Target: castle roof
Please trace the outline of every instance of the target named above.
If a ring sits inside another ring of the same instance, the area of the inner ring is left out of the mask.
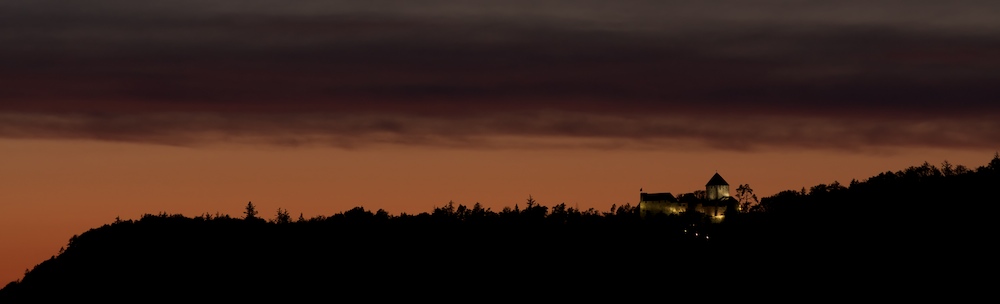
[[[640,201],[665,201],[676,202],[677,200],[671,193],[667,192],[668,193],[640,193]]]
[[[720,185],[724,185],[728,186],[729,185],[718,173],[714,173],[716,174],[710,179],[706,185],[707,186]]]

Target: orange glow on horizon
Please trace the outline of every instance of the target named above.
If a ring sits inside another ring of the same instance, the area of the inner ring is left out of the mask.
[[[56,254],[72,236],[114,221],[116,217],[135,220],[147,213],[178,213],[190,216],[221,213],[239,218],[248,200],[254,202],[263,218],[273,218],[277,208],[287,209],[294,218],[336,214],[357,206],[372,210],[384,209],[391,214],[428,212],[451,201],[470,206],[478,202],[494,210],[523,203],[529,195],[544,206],[564,203],[573,208],[607,210],[614,204],[638,204],[639,191],[683,193],[698,191],[717,170],[731,185],[750,184],[759,197],[835,181],[847,185],[852,178],[863,179],[885,171],[920,165],[924,160],[936,165],[945,160],[973,168],[984,165],[995,151],[942,150],[918,149],[889,154],[833,152],[828,151],[754,152],[699,150],[675,151],[593,150],[548,149],[538,150],[485,150],[403,147],[384,147],[356,150],[329,148],[292,148],[228,146],[196,148],[84,141],[0,140],[0,150],[4,151],[0,181],[0,280],[3,284],[21,278],[25,270]]]

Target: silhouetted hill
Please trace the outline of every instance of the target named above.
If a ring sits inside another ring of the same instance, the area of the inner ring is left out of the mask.
[[[3,292],[6,298],[48,301],[71,298],[104,299],[109,296],[132,298],[156,295],[156,299],[208,298],[221,300],[275,298],[337,294],[341,296],[391,286],[438,288],[468,284],[473,286],[497,284],[531,277],[532,282],[563,282],[579,274],[580,278],[617,272],[615,264],[627,262],[637,251],[664,247],[639,240],[644,234],[636,231],[665,228],[633,221],[614,222],[617,216],[591,215],[596,223],[570,221],[559,224],[548,222],[549,218],[533,218],[525,214],[516,218],[459,218],[457,214],[436,213],[390,217],[356,209],[330,217],[282,223],[221,217],[211,218],[161,214],[144,216],[141,220],[116,222],[73,237],[65,251],[36,267],[19,282],[8,285]],[[703,240],[678,234],[663,234],[656,237],[683,251],[695,250]]]
[[[282,209],[270,222],[258,217],[249,203],[246,217],[215,216],[147,215],[138,220],[120,220],[72,237],[66,249],[0,290],[0,303],[47,302],[71,299],[107,302],[185,300],[213,301],[331,299],[404,297],[416,292],[435,292],[453,300],[451,289],[488,294],[525,294],[532,290],[581,292],[609,284],[625,284],[629,295],[641,295],[644,289],[731,280],[780,288],[828,287],[838,276],[849,275],[858,287],[885,290],[879,280],[918,280],[927,277],[927,271],[948,272],[977,262],[985,255],[995,253],[985,232],[994,230],[992,206],[998,202],[995,191],[1000,183],[1000,156],[976,169],[925,164],[843,185],[836,182],[767,197],[752,212],[727,215],[725,222],[714,224],[694,215],[668,216],[640,219],[635,206],[615,206],[608,212],[539,205],[529,197],[526,207],[505,208],[501,211],[450,204],[419,215],[390,215],[381,210],[372,212],[359,207],[332,216],[293,220]],[[746,278],[747,274],[768,274],[769,282]]]

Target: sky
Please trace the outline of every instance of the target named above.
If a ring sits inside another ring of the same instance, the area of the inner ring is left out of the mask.
[[[944,161],[974,167],[987,163],[1000,146],[1000,3],[993,1],[637,1],[528,1],[508,0],[366,1],[182,0],[159,2],[116,0],[4,0],[0,8],[0,283],[19,279],[25,270],[57,253],[71,236],[113,221],[160,213],[239,215],[250,200],[270,219],[278,207],[309,217],[334,214],[358,206],[397,214],[426,212],[449,201],[469,205],[479,202],[496,210],[534,198],[541,204],[607,210],[612,204],[637,203],[638,191],[685,193],[697,190],[717,171],[732,185],[749,184],[761,198],[781,191],[837,181],[843,183],[910,166]]]

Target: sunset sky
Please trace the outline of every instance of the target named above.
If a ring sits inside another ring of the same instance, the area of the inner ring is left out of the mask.
[[[637,203],[639,188],[652,192],[686,193],[700,189],[716,171],[733,185],[750,184],[759,196],[836,181],[843,183],[927,162],[981,166],[1000,148],[1000,1],[748,1],[432,0],[428,1],[126,0],[3,0],[0,11],[0,287],[65,247],[70,237],[120,218],[137,219],[144,213],[223,214],[239,216],[249,200],[269,219],[279,207],[309,217],[338,213],[356,206],[398,214],[426,212],[449,201],[469,205],[480,203],[495,210],[522,203],[530,194],[541,204],[608,210],[612,204]]]

